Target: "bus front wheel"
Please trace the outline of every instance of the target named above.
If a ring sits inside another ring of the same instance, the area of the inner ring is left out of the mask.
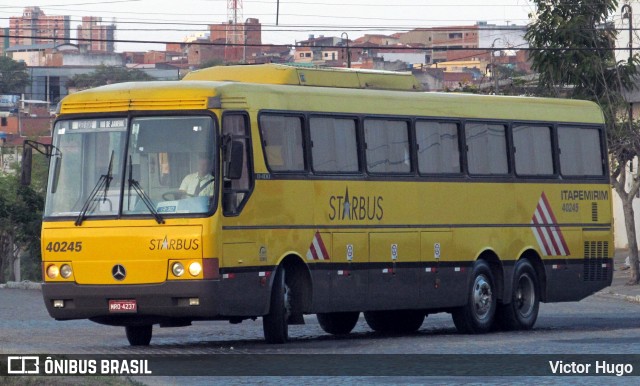
[[[509,330],[527,330],[532,328],[536,322],[539,308],[539,286],[536,271],[527,259],[521,259],[516,264],[514,270],[514,277],[511,303],[500,305],[497,310],[496,322],[504,329]]]
[[[473,334],[484,333],[489,331],[492,327],[495,315],[496,307],[496,295],[493,276],[489,266],[484,260],[477,260],[474,266],[472,274],[471,286],[468,290],[468,297],[467,304],[452,311],[452,317],[455,325],[459,332]]]
[[[272,288],[269,313],[263,316],[263,327],[265,339],[267,343],[276,344],[285,343],[288,339],[288,319],[291,312],[290,290],[285,281],[285,269],[282,267],[277,270]]]
[[[126,326],[125,329],[127,338],[131,346],[149,346],[152,336],[153,325],[135,325],[133,326]]]
[[[357,323],[359,316],[359,312],[337,312],[333,313],[320,313],[316,315],[321,328],[326,332],[330,334],[337,335],[347,334],[351,332]]]

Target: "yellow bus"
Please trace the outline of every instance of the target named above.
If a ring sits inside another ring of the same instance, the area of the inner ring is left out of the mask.
[[[57,320],[87,319],[107,325],[124,326],[130,345],[149,345],[154,324],[163,327],[187,326],[194,320],[227,320],[232,323],[262,317],[266,342],[281,343],[288,339],[289,325],[304,323],[306,314],[315,314],[322,329],[331,334],[349,334],[362,312],[367,323],[375,331],[411,332],[420,328],[427,314],[451,312],[456,328],[463,333],[483,333],[493,329],[531,329],[536,321],[540,302],[578,301],[612,283],[612,215],[603,115],[595,104],[583,101],[420,92],[415,78],[408,74],[263,65],[212,68],[193,72],[182,81],[114,84],[77,93],[63,98],[53,129],[53,144],[42,233],[43,295],[49,314]]]

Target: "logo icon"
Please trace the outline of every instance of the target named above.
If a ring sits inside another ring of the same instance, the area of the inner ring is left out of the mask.
[[[126,276],[126,270],[124,266],[120,264],[118,264],[113,267],[111,272],[113,277],[117,280],[120,281],[124,280]]]
[[[39,357],[35,356],[8,356],[8,365],[7,374],[39,374]]]

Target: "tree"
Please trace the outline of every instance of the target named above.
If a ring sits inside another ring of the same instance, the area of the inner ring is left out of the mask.
[[[40,233],[42,210],[44,203],[44,197],[31,188],[20,186],[17,177],[13,175],[0,176],[0,282],[4,282],[6,277],[10,280],[15,280],[14,269],[15,261],[22,255],[29,255],[32,260],[40,256]],[[36,279],[38,269],[26,276]]]
[[[21,186],[15,173],[4,174],[0,175],[0,283],[9,280],[15,280],[14,267],[16,260],[20,257],[23,278],[33,280],[41,280],[40,237],[46,180],[48,160],[44,156],[35,154],[33,158],[33,173],[32,184],[29,188]],[[13,168],[17,169],[18,165],[16,163]]]
[[[640,186],[640,181],[636,179],[630,189],[626,190],[628,170],[633,159],[640,154],[639,127],[628,120],[623,92],[634,88],[633,76],[637,73],[637,66],[640,62],[637,55],[624,62],[616,62],[614,51],[617,32],[613,24],[608,21],[617,10],[618,0],[534,0],[537,10],[534,21],[524,36],[531,48],[532,69],[539,73],[539,86],[541,94],[591,100],[597,103],[603,110],[607,132],[611,164],[611,182],[622,201],[630,253],[632,276],[629,284],[638,284],[640,279],[634,215],[632,201]]]
[[[67,81],[66,86],[68,88],[86,89],[109,84],[133,81],[148,81],[156,79],[139,69],[128,69],[120,67],[100,65],[94,72],[86,74],[76,74]]]
[[[29,75],[27,71],[27,65],[23,62],[17,62],[8,57],[0,56],[0,94],[18,94],[22,93],[29,82]]]

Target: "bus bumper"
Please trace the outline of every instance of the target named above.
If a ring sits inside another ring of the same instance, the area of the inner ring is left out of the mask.
[[[552,302],[579,301],[611,285],[613,277],[613,258],[596,259],[558,260],[545,264],[546,275],[547,279],[547,295],[545,301]]]
[[[169,281],[158,284],[122,286],[88,285],[80,285],[73,283],[44,283],[42,289],[45,305],[50,315],[57,320],[84,319],[90,319],[100,323],[114,325],[170,323],[178,321],[189,321],[199,319],[224,319],[221,314],[220,280],[200,280],[198,281]],[[109,300],[135,300],[137,308],[136,312],[109,312]],[[62,300],[63,308],[58,302],[58,307],[54,307],[54,300]],[[195,301],[189,299],[197,299],[198,304],[194,306]]]

